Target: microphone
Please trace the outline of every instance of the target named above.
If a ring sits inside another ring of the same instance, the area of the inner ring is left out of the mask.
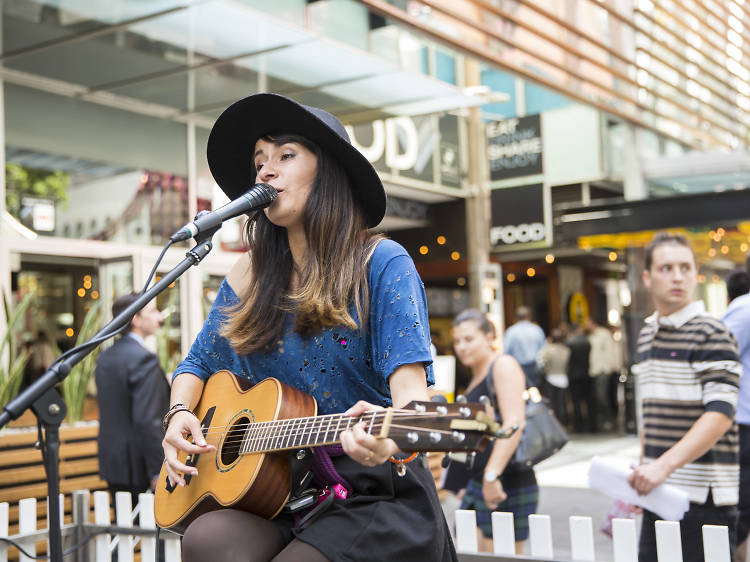
[[[218,230],[223,222],[254,210],[265,208],[273,202],[278,194],[274,187],[265,183],[258,183],[242,195],[223,206],[213,211],[203,211],[196,216],[195,220],[185,225],[170,237],[170,242],[176,242],[193,238],[202,233]]]

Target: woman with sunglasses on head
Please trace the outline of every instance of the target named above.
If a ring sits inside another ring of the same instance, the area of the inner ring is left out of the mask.
[[[494,397],[493,404],[504,428],[519,425],[519,429],[509,438],[495,440],[488,457],[478,455],[476,464],[468,474],[469,478],[462,499],[461,508],[476,511],[479,550],[493,552],[491,515],[493,511],[514,513],[516,552],[521,554],[523,542],[528,536],[528,515],[535,512],[538,502],[538,488],[533,468],[523,469],[513,469],[509,464],[520,441],[525,421],[525,403],[523,397],[525,389],[525,375],[519,363],[510,355],[497,353],[495,349],[495,328],[485,313],[474,309],[466,309],[454,318],[452,331],[455,353],[460,362],[471,369],[471,379],[464,394],[469,402],[478,402],[481,396]]]
[[[329,113],[274,94],[255,94],[232,105],[219,117],[210,134],[207,153],[212,175],[231,199],[256,182],[272,185],[279,195],[268,208],[250,214],[245,233],[249,248],[224,280],[211,311],[187,358],[175,370],[171,403],[195,407],[208,377],[223,368],[254,384],[271,376],[316,398],[319,414],[345,413],[354,416],[385,406],[403,407],[413,400],[428,400],[427,385],[433,382],[428,324],[424,288],[410,257],[401,246],[367,230],[381,222],[385,212],[385,191],[373,166],[352,146],[343,125]],[[360,423],[340,434],[341,451],[314,449],[313,454],[326,454],[347,492],[305,524],[284,513],[270,520],[236,509],[219,509],[200,516],[188,526],[183,541],[183,560],[323,561],[328,560],[456,560],[430,471],[419,461],[398,465],[403,456],[392,439],[377,439]],[[177,460],[177,452],[208,453],[215,449],[204,440],[199,421],[190,411],[179,411],[170,418],[164,442],[166,470],[171,484],[185,485],[183,474],[195,474],[195,470]]]

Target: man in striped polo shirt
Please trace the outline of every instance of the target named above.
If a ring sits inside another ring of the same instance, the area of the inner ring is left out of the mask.
[[[729,529],[730,545],[734,551],[739,481],[738,434],[734,418],[741,369],[735,340],[723,324],[707,314],[702,301],[692,301],[697,282],[697,270],[694,254],[685,236],[658,233],[647,248],[643,280],[652,297],[656,311],[646,322],[639,336],[637,347],[637,363],[634,367],[642,409],[642,463],[633,469],[629,479],[630,485],[640,494],[646,494],[664,482],[684,490],[689,496],[690,508],[680,523],[684,561],[703,562],[702,524],[726,525]],[[659,517],[645,509],[639,547],[639,562],[657,562],[654,523]]]

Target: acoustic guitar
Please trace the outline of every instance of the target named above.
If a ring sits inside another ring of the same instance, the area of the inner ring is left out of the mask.
[[[180,462],[198,469],[198,476],[184,475],[185,487],[172,486],[167,479],[166,469],[162,466],[155,494],[155,519],[160,527],[181,532],[197,517],[206,512],[226,507],[241,509],[268,519],[278,514],[290,496],[290,466],[288,452],[339,443],[339,434],[362,420],[367,423],[367,431],[379,438],[392,438],[403,452],[454,451],[473,451],[483,449],[492,438],[506,436],[482,404],[451,404],[415,401],[400,409],[390,408],[366,413],[359,417],[336,414],[316,416],[317,406],[314,398],[273,378],[269,378],[253,386],[228,371],[221,371],[209,377],[195,411],[207,442],[216,446],[216,451],[188,456],[182,451],[179,455]]]

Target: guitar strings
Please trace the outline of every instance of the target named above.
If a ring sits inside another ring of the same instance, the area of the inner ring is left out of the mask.
[[[312,430],[318,426],[322,427],[325,423],[325,418],[331,418],[331,424],[336,416],[340,416],[341,420],[353,421],[360,422],[369,422],[368,418],[373,418],[377,420],[386,416],[386,412],[378,412],[375,417],[368,413],[357,417],[345,416],[342,414],[332,414],[302,418],[288,418],[273,420],[267,420],[233,425],[230,430],[227,425],[222,425],[210,426],[204,430],[204,435],[217,434],[222,434],[227,431],[256,426],[260,429],[264,427],[272,428],[273,424],[280,425],[288,425],[297,424],[296,429]],[[435,417],[434,413],[423,413],[407,410],[394,410],[391,419],[397,418],[401,419],[410,417],[416,419],[427,417]],[[451,413],[439,416],[446,419],[458,417],[462,414],[456,413]],[[306,420],[303,428],[303,422],[298,420]],[[312,420],[312,424],[308,423]]]
[[[244,425],[251,425],[252,423],[263,424],[267,424],[281,422],[286,422],[291,423],[302,420],[324,420],[327,418],[332,418],[341,417],[341,419],[362,420],[368,417],[373,417],[373,412],[369,412],[356,417],[348,416],[341,413],[318,415],[320,416],[312,416],[297,418],[284,418],[273,420],[265,420],[257,422],[252,422]],[[395,409],[391,411],[394,416],[410,415],[423,416],[434,416],[434,413],[423,413],[412,410]],[[375,418],[386,416],[387,411],[375,411]],[[208,431],[225,428],[226,426],[217,425],[208,427]],[[452,416],[456,414],[446,414],[446,417]]]
[[[277,420],[272,422],[260,422],[253,424],[240,424],[225,432],[230,434],[225,441],[222,449],[231,452],[234,446],[241,449],[246,443],[249,449],[260,443],[274,442],[278,445],[283,444],[282,448],[309,445],[321,445],[317,442],[323,434],[323,442],[339,443],[339,432],[349,429],[349,425],[332,429],[330,424],[324,428],[324,423],[319,424],[318,427],[299,424],[294,426],[290,423],[281,423]],[[403,422],[417,420],[422,416],[407,415],[391,421],[390,426],[395,429],[414,430],[420,430],[424,431],[424,427],[403,425]],[[386,425],[385,420],[376,419],[368,425],[366,431],[371,434],[376,434]],[[218,434],[223,435],[225,431],[219,432],[207,432],[206,437],[209,442]],[[251,435],[244,429],[254,425],[258,425],[257,430]],[[328,433],[332,433],[333,440],[328,438]],[[314,433],[317,433],[317,438],[312,438]],[[434,430],[441,433],[445,430]],[[219,444],[220,437],[215,444]]]
[[[241,450],[242,446],[246,441],[243,437],[238,439],[227,439],[224,443],[222,450],[226,452],[237,452]],[[264,447],[258,450],[249,450],[244,452],[250,454],[257,454],[277,451],[285,449],[292,449],[312,445],[309,442],[305,444],[289,445],[285,445],[281,447],[273,447],[269,449]],[[414,431],[425,430],[420,426],[414,426],[398,424],[390,424],[391,428],[407,431]],[[453,430],[447,430],[433,429],[430,433],[437,433],[441,435],[452,435]],[[290,435],[294,435],[293,433],[268,436],[259,439],[273,439],[282,438]],[[383,425],[378,426],[374,424],[373,429],[381,429]],[[326,443],[316,443],[312,446],[321,446]],[[332,443],[338,443],[339,439],[335,439]]]

